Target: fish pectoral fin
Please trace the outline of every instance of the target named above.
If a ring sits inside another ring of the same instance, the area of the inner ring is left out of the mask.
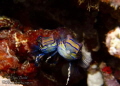
[[[39,61],[44,55],[45,54],[38,54],[40,55],[36,56],[35,62]]]
[[[39,66],[40,59],[45,55],[43,54],[38,54],[40,55],[36,56],[35,61],[35,65],[38,66]]]
[[[51,57],[55,55],[57,52],[56,50],[54,53],[47,58],[45,62],[47,63],[50,58],[51,60]]]

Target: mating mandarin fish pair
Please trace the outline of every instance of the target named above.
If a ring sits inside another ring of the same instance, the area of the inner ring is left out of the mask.
[[[52,55],[47,58],[50,58],[56,54],[57,52],[64,58],[69,61],[78,59],[78,55],[77,57],[78,51],[79,53],[82,45],[75,40],[69,35],[66,35],[68,36],[64,39],[59,39],[58,41],[54,39],[53,35],[52,35],[48,37],[39,37],[37,41],[39,42],[39,48],[42,53],[37,56],[36,59],[37,64],[38,62],[38,60],[46,54],[53,52],[54,52]]]
[[[78,59],[80,56],[78,56],[79,51],[80,52],[82,45],[75,40],[69,35],[68,34],[66,38],[63,38],[61,35],[61,38],[57,40],[54,39],[53,35],[52,35],[48,37],[38,37],[38,40],[37,40],[39,43],[39,48],[42,53],[37,56],[35,62],[37,64],[38,64],[40,59],[46,54],[53,52],[55,52],[47,58],[46,62],[53,56],[58,52],[62,57],[69,61]],[[68,72],[68,76],[66,84],[67,86],[70,77],[71,71],[71,61],[69,64]]]

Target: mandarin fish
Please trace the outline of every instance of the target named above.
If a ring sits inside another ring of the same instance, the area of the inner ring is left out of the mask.
[[[50,36],[49,37],[38,37],[37,41],[38,41],[39,44],[39,49],[42,53],[39,54],[39,55],[36,56],[36,60],[35,61],[36,64],[38,64],[40,60],[45,55],[49,53],[54,52],[52,55],[51,55],[47,58],[46,63],[51,57],[54,56],[57,52],[56,50],[57,50],[57,43],[56,43],[56,40],[54,39],[53,35]],[[55,52],[54,52],[55,51]]]
[[[76,41],[69,35],[68,34],[66,40],[59,41],[57,51],[58,49],[58,53],[64,58],[69,61],[78,59],[77,55],[80,51],[82,45]]]
[[[82,45],[75,40],[69,35],[67,35],[67,38],[63,40],[60,40],[58,44],[57,50],[60,55],[67,60],[70,61],[78,59],[78,57],[81,57],[77,55],[79,53],[82,46]],[[68,75],[67,81],[66,84],[67,86],[68,84],[71,72],[71,62],[69,62]]]

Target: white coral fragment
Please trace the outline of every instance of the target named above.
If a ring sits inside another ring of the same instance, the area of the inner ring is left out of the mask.
[[[96,68],[98,68],[96,64],[92,64],[94,65],[91,65],[88,71],[87,80],[87,82],[88,86],[102,86],[104,82],[102,76],[101,72]]]
[[[120,27],[116,27],[115,29],[107,33],[106,39],[106,43],[105,43],[108,49],[108,51],[110,54],[111,55],[115,56],[120,57]]]

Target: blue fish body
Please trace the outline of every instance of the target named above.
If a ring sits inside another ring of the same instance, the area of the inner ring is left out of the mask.
[[[39,50],[43,53],[41,53],[36,56],[35,63],[37,65],[42,57],[47,54],[49,53],[54,52],[53,54],[47,58],[49,58],[50,58],[56,54],[58,52],[55,52],[54,51],[58,50],[57,49],[57,44],[54,38],[53,39],[53,35],[52,35],[48,37],[38,37],[37,41],[39,42]],[[49,59],[47,59],[47,60],[48,60]]]
[[[57,50],[60,55],[64,58],[69,61],[78,59],[77,53],[80,51],[82,45],[80,44],[76,41],[69,35],[67,35],[67,38],[63,40],[61,40],[59,41]]]
[[[64,58],[70,62],[69,64],[68,71],[68,76],[66,84],[67,86],[70,78],[71,72],[71,62],[73,60],[79,59],[77,58],[81,56],[76,55],[79,53],[82,46],[81,44],[76,41],[69,35],[67,35],[67,38],[59,41],[58,44],[57,50],[60,55]]]

